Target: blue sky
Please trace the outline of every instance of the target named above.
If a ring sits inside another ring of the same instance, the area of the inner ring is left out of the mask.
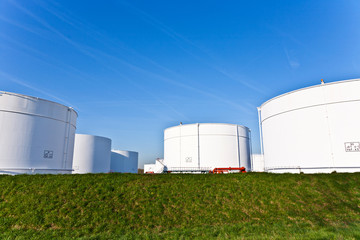
[[[144,163],[154,162],[155,158],[163,156],[163,129],[180,123],[213,122],[235,123],[247,126],[252,130],[254,152],[260,152],[257,107],[267,100],[288,91],[320,83],[321,77],[327,82],[360,77],[360,0],[275,1],[104,1],[0,0],[0,90],[35,96],[55,101],[74,107],[79,113],[77,132],[111,137],[115,149],[139,151],[140,168]]]

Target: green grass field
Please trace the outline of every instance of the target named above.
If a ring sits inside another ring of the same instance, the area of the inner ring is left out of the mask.
[[[204,239],[222,239],[226,238],[237,239],[360,239],[360,174],[296,175],[287,174],[245,173],[247,174],[191,175],[146,175],[124,174],[66,175],[34,175],[0,176],[0,239],[140,239]]]

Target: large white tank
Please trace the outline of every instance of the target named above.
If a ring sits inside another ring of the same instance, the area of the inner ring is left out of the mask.
[[[259,117],[263,151],[265,160],[265,170],[272,172],[314,173],[345,172],[351,172],[360,171],[360,79],[355,79],[318,85],[290,92],[274,98],[262,104],[259,110]]]
[[[75,142],[73,164],[74,174],[93,173],[106,173],[110,172],[110,167],[111,145],[111,139],[103,137],[91,135],[81,134],[76,134],[75,138]]]
[[[250,130],[246,127],[234,124],[212,123],[196,123],[176,126],[165,129],[164,134],[164,163],[169,170],[182,169],[187,170],[196,169],[207,169],[237,167],[245,167],[248,172],[251,168],[251,141]]]
[[[72,163],[77,114],[73,109],[57,103],[34,97],[0,91],[0,174],[17,174],[26,173],[30,174],[37,173],[71,173],[72,169]]]
[[[132,173],[138,173],[138,152],[131,151],[117,150],[112,150],[111,155],[111,166],[110,168],[111,172]]]

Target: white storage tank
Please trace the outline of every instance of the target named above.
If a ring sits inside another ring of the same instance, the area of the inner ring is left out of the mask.
[[[156,164],[144,164],[144,173],[155,173],[156,171]]]
[[[4,92],[0,91],[0,174],[20,174],[25,173],[29,174],[40,173],[49,173],[53,174],[62,173],[71,173],[72,169],[72,163],[77,114],[72,108],[50,101],[34,97],[13,93]]]
[[[255,172],[264,172],[265,170],[264,158],[262,154],[253,154],[252,157],[252,171]]]
[[[165,129],[164,134],[164,162],[168,171],[180,169],[186,170],[197,169],[206,169],[213,170],[214,168],[245,167],[248,172],[251,168],[251,138],[250,130],[246,127],[234,124],[214,123],[196,123],[176,126]]]
[[[76,134],[75,138],[75,142],[73,164],[74,174],[97,173],[106,173],[110,172],[110,166],[111,144],[111,139],[104,137],[91,135],[81,134]]]
[[[111,172],[132,173],[138,173],[138,152],[121,150],[112,150],[111,155]]]
[[[155,164],[145,164],[144,167],[144,173],[163,173],[164,169],[164,166],[165,168],[163,161],[164,163],[164,160],[159,158],[157,160],[156,158]]]
[[[290,92],[274,98],[262,104],[259,110],[259,118],[265,164],[265,170],[278,173],[288,172],[297,173],[301,172],[308,173],[353,172],[360,171],[360,79],[356,79],[317,85]]]

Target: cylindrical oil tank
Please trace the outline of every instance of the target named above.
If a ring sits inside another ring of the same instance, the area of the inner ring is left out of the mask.
[[[251,137],[250,130],[246,127],[234,124],[212,123],[198,123],[194,124],[186,124],[168,128],[164,130],[164,163],[168,170],[175,169],[182,169],[185,171],[188,169],[201,169],[208,168],[212,170],[213,168],[245,167],[248,172],[251,168]]]
[[[164,171],[164,166],[165,168],[163,161],[163,159],[158,158],[157,160],[156,158],[155,164],[145,164],[144,167],[144,173],[163,173]]]
[[[132,173],[137,173],[138,171],[138,152],[121,150],[112,150],[111,155],[111,166],[110,168],[111,172]]]
[[[156,164],[145,164],[144,167],[144,173],[155,173],[156,169]]]
[[[252,157],[252,171],[255,172],[264,172],[265,167],[264,164],[264,159],[262,154],[253,154]]]
[[[50,101],[34,97],[19,94],[0,91],[0,174],[20,174],[25,173],[29,174],[40,173],[49,173],[53,174],[62,173],[71,173],[72,169],[72,163],[77,114],[72,108]]]
[[[81,134],[75,134],[75,142],[73,164],[74,174],[95,173],[106,173],[110,172],[111,146],[111,139],[104,137],[91,135]]]
[[[297,173],[301,172],[308,173],[353,172],[360,171],[360,130],[359,126],[360,118],[360,79],[355,79],[316,85],[287,93],[274,98],[262,104],[259,109],[259,118],[265,165],[265,170],[279,173],[288,172]]]

